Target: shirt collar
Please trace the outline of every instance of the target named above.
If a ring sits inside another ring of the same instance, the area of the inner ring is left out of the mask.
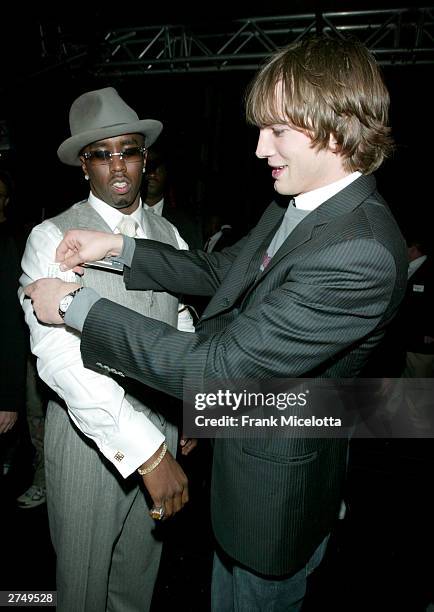
[[[295,197],[294,200],[296,208],[309,211],[313,210],[361,176],[361,172],[356,171],[335,182]]]
[[[423,255],[409,262],[408,271],[408,278],[410,278],[421,266],[427,259],[427,255]]]
[[[152,210],[153,213],[159,215],[157,216],[162,216],[162,214],[164,203],[164,198],[163,198],[153,206],[148,206],[144,201],[143,206],[145,210]]]
[[[107,204],[90,192],[88,199],[89,203],[92,207],[105,221],[113,232],[117,227],[122,218],[126,216],[120,211]],[[138,208],[129,216],[138,222],[139,226],[142,227],[142,215],[143,213],[141,200],[140,199]]]

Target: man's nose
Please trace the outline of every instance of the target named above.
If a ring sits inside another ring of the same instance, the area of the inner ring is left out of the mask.
[[[268,158],[274,153],[271,136],[271,131],[266,128],[260,129],[258,141],[256,151],[256,156],[261,159]]]
[[[112,172],[116,172],[120,170],[121,169],[122,170],[126,167],[126,163],[125,159],[123,159],[122,155],[113,155],[110,160],[110,169]]]

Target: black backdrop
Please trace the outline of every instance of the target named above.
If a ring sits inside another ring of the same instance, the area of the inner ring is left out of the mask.
[[[247,230],[253,225],[261,212],[273,196],[272,182],[264,162],[254,159],[257,130],[246,125],[244,118],[244,92],[254,73],[245,72],[133,77],[117,82],[107,82],[85,74],[72,73],[67,65],[51,71],[27,78],[11,79],[12,85],[4,83],[0,103],[0,119],[6,120],[10,133],[11,149],[2,155],[2,165],[10,167],[16,180],[18,205],[23,219],[39,221],[42,215],[51,216],[86,195],[87,189],[79,169],[62,166],[56,155],[57,146],[68,136],[68,113],[71,102],[84,91],[110,85],[115,86],[121,95],[137,112],[141,118],[150,117],[162,120],[165,126],[164,133],[181,199],[204,212],[212,206],[218,206],[233,221]],[[431,176],[434,94],[429,84],[433,81],[434,71],[432,65],[384,66],[385,78],[391,93],[391,123],[397,147],[394,157],[385,164],[377,174],[380,189],[395,213],[404,232],[412,225],[426,226],[432,204]],[[14,76],[14,64],[23,67],[18,61],[20,42],[17,37],[8,55],[2,54],[3,75]]]

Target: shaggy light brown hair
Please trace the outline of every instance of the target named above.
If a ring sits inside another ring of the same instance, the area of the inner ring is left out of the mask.
[[[273,55],[256,76],[247,94],[246,103],[246,116],[249,123],[262,127],[278,124],[287,124],[307,132],[312,139],[312,146],[322,150],[328,148],[330,134],[335,138],[338,151],[344,159],[344,167],[351,172],[358,170],[368,175],[378,168],[394,147],[388,124],[389,96],[378,65],[372,55],[360,41],[315,37],[291,44]],[[281,95],[276,96],[279,86]]]

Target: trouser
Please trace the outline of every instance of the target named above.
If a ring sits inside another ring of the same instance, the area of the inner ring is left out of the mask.
[[[93,444],[73,424],[64,408],[53,402],[49,402],[45,430],[45,445],[47,500],[51,536],[57,557],[58,612],[144,612],[149,610],[160,559],[162,543],[156,539],[154,532],[155,522],[149,517],[147,501],[136,474],[124,480],[102,456]],[[170,452],[175,452],[177,435],[176,428],[167,424],[165,433]]]
[[[46,407],[47,402],[41,388],[42,383],[38,377],[34,357],[30,355],[27,362],[26,395],[26,409],[28,425],[31,440],[36,452],[34,462],[35,471],[33,478],[33,485],[41,487],[45,487],[44,455],[44,427]]]
[[[263,577],[227,559],[217,552],[214,557],[211,594],[211,612],[300,612],[306,591],[307,578],[321,562],[325,553],[329,537],[328,535],[321,543],[303,568],[289,577],[274,579]]]

